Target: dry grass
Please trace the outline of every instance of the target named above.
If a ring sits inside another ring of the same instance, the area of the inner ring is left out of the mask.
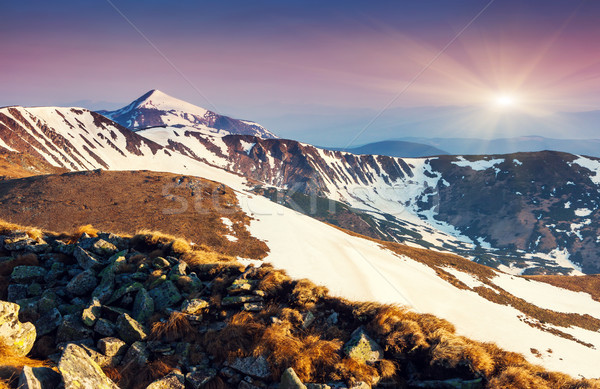
[[[0,263],[0,276],[10,276],[13,270],[17,266],[38,266],[39,264],[38,258],[36,254],[30,253],[19,255],[14,259]]]
[[[24,226],[2,220],[0,220],[0,235],[7,234],[16,231],[21,231],[26,233],[31,239],[38,240],[43,237],[43,231],[39,228],[28,226]]]
[[[6,385],[21,373],[23,366],[38,367],[48,367],[49,365],[47,362],[34,359],[24,356],[19,356],[15,354],[13,350],[0,339],[0,381],[2,385]],[[0,388],[2,388],[1,384]]]
[[[136,245],[140,243],[150,246],[156,246],[160,248],[168,248],[175,254],[183,254],[193,250],[188,241],[178,237],[157,231],[143,229],[137,231],[132,240],[132,244]]]
[[[80,238],[83,234],[87,234],[91,237],[97,237],[99,230],[95,228],[90,224],[86,224],[88,225],[84,225],[80,226],[74,231],[73,236],[76,240]]]
[[[291,302],[295,305],[305,309],[310,309],[323,297],[328,294],[328,289],[325,287],[316,285],[308,279],[302,279],[297,281],[291,293]]]
[[[275,270],[270,267],[270,268],[263,265],[261,268],[264,266],[266,273],[262,275],[261,280],[259,284],[258,288],[271,296],[279,295],[286,285],[291,279],[284,270]]]
[[[171,313],[168,319],[164,321],[157,321],[152,326],[150,335],[151,339],[162,341],[173,342],[178,340],[193,341],[197,331],[192,327],[187,318],[188,315],[181,312],[176,311]]]

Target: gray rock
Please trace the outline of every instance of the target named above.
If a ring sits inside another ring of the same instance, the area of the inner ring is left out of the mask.
[[[301,381],[298,377],[294,370],[290,367],[290,368],[286,369],[282,375],[279,387],[279,389],[308,389]]]
[[[90,346],[89,345],[79,344],[93,361],[97,363],[101,368],[106,367],[112,367],[117,366],[120,362],[122,356],[107,356],[97,351]]]
[[[193,389],[201,389],[216,376],[217,372],[213,369],[208,369],[210,370],[206,370],[191,372],[186,375],[186,383]]]
[[[95,332],[101,335],[109,337],[115,334],[116,329],[114,324],[106,319],[102,318],[99,318],[94,326],[94,332]]]
[[[7,291],[7,300],[11,302],[15,302],[19,300],[27,298],[28,286],[25,284],[12,284],[8,286]]]
[[[259,296],[253,295],[240,295],[238,296],[228,296],[222,299],[221,304],[221,305],[225,306],[240,305],[245,303],[254,302],[262,302],[263,299]]]
[[[154,312],[154,300],[150,296],[146,289],[142,288],[137,293],[134,302],[132,312],[133,317],[139,322],[144,323],[150,318]]]
[[[155,268],[160,269],[166,268],[170,266],[170,265],[169,261],[162,257],[157,257],[152,260],[152,264]]]
[[[144,288],[142,284],[138,282],[133,282],[135,283],[130,283],[121,287],[114,292],[109,300],[108,300],[107,304],[111,304],[123,297],[124,295],[134,293]]]
[[[306,385],[307,389],[331,389],[331,387],[330,386],[326,384],[312,383],[307,383]]]
[[[93,334],[92,330],[85,326],[77,316],[67,315],[69,316],[64,316],[63,320],[58,329],[56,339],[57,343],[80,341],[87,339],[91,339]]]
[[[251,291],[254,287],[254,283],[249,280],[242,278],[238,279],[236,279],[227,289],[229,294],[236,294],[247,293]]]
[[[126,313],[122,313],[118,318],[116,324],[117,331],[121,339],[129,344],[146,339],[147,335],[142,325]]]
[[[36,327],[31,323],[21,323],[18,317],[20,306],[15,303],[0,301],[0,339],[9,347],[14,351],[17,356],[25,356],[32,348],[36,338]]]
[[[263,310],[264,308],[264,304],[261,302],[252,302],[248,303],[244,303],[242,307],[242,310],[252,312],[259,312]]]
[[[68,292],[74,295],[79,296],[85,295],[93,291],[96,287],[98,283],[96,276],[92,270],[85,270],[75,277],[67,284],[66,289]]]
[[[209,304],[207,301],[200,299],[193,299],[189,300],[186,300],[182,303],[181,308],[181,312],[193,315],[201,312],[201,311],[209,306]]]
[[[235,359],[232,363],[226,362],[225,365],[242,373],[259,379],[265,379],[269,377],[271,373],[270,371],[270,367],[267,361],[262,355],[258,357],[253,357],[239,358]]]
[[[93,297],[97,297],[101,303],[106,303],[112,295],[114,290],[115,273],[111,271],[104,271],[100,273],[101,280],[98,286],[93,290],[92,295]]]
[[[127,344],[120,339],[113,337],[106,337],[108,338],[103,338],[98,341],[97,347],[104,355],[108,356],[112,356],[124,354],[127,349]]]
[[[384,353],[382,348],[371,338],[367,334],[362,327],[358,327],[351,335],[351,339],[343,346],[344,353],[349,357],[362,362],[368,363],[372,363],[382,358]]]
[[[77,261],[80,267],[86,270],[92,269],[96,270],[100,269],[103,265],[101,260],[78,245],[74,250],[73,254]]]
[[[101,309],[101,304],[97,298],[93,298],[89,305],[83,310],[82,315],[82,322],[89,327],[93,326],[96,322],[100,315]]]
[[[20,376],[19,375],[18,388],[21,389],[53,389],[57,387],[61,381],[61,376],[50,368],[44,367],[37,367],[33,368],[29,366],[24,366]]]
[[[45,275],[47,274],[47,270],[42,267],[38,266],[17,266],[12,270],[11,278],[14,282],[19,283],[29,283],[35,281],[43,280]]]
[[[410,383],[411,387],[416,388],[439,389],[480,389],[484,387],[484,383],[481,377],[473,380],[463,380],[459,378],[453,378],[455,379],[441,380],[417,381],[411,381]]]
[[[161,311],[164,309],[172,306],[180,301],[181,301],[182,297],[177,288],[171,281],[165,281],[153,289],[149,291],[149,295],[154,301],[154,307],[156,311]]]
[[[131,364],[139,366],[143,366],[147,363],[149,356],[149,351],[146,343],[138,341],[133,343],[129,348],[123,360],[124,364]]]
[[[43,291],[42,287],[39,283],[35,282],[29,285],[27,289],[27,294],[30,296],[39,296],[41,295]]]
[[[118,248],[113,244],[102,239],[98,239],[91,245],[90,250],[96,254],[102,256],[109,256],[115,254],[118,250]]]
[[[183,376],[179,373],[172,372],[160,379],[155,381],[146,387],[146,389],[185,389]]]
[[[68,344],[62,355],[58,365],[59,370],[62,375],[65,389],[80,389],[84,388],[107,389],[118,389],[118,386],[107,377],[103,372],[100,366],[90,358],[84,349],[74,344]]]
[[[63,318],[60,312],[57,308],[53,308],[53,309],[45,313],[36,321],[35,326],[39,337],[40,336],[47,335],[59,327],[63,320]]]

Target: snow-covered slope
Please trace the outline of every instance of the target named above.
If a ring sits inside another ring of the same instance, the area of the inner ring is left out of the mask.
[[[252,135],[264,138],[278,138],[275,135],[262,126],[254,122],[230,118],[205,109],[168,95],[158,90],[151,90],[125,107],[114,111],[99,111],[99,113],[124,126],[134,131],[151,127],[163,127],[168,126],[193,128],[200,130],[216,131],[225,134],[243,134]]]
[[[277,267],[286,269],[293,277],[310,279],[329,288],[333,294],[356,300],[403,304],[423,313],[432,313],[453,323],[460,334],[482,341],[492,341],[506,349],[524,354],[533,363],[575,376],[600,377],[597,362],[600,358],[600,331],[578,327],[579,316],[573,316],[570,324],[563,326],[541,322],[535,309],[542,309],[548,321],[560,320],[564,313],[589,315],[598,321],[600,317],[600,302],[592,300],[589,294],[574,292],[492,270],[486,277],[460,266],[460,261],[453,256],[456,267],[428,265],[419,260],[417,255],[404,255],[396,253],[372,241],[353,236],[260,197],[239,193],[240,202],[248,214],[254,217],[250,229],[253,235],[266,241],[271,253],[266,259]],[[492,302],[480,288],[500,297]],[[461,288],[449,281],[453,277],[465,285]],[[452,275],[447,280],[440,277],[440,270]]]

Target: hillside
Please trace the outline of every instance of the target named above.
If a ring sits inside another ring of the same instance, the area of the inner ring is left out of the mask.
[[[340,388],[393,387],[416,388],[431,387],[508,388],[599,388],[600,383],[593,380],[576,380],[560,373],[551,373],[529,363],[520,355],[505,351],[490,343],[481,343],[458,335],[452,324],[433,316],[397,306],[354,302],[332,296],[327,289],[305,280],[295,280],[269,265],[245,266],[222,254],[203,248],[192,249],[186,242],[155,234],[140,234],[130,238],[86,229],[91,235],[55,235],[3,223],[0,233],[3,252],[12,255],[3,260],[0,269],[0,300],[16,301],[18,305],[0,301],[4,312],[20,312],[2,319],[15,330],[0,333],[0,379],[8,388],[23,384],[54,388],[63,384],[65,388],[88,387],[155,388],[214,387],[264,388],[280,382],[280,388],[322,384]],[[549,351],[531,350],[537,357]]]

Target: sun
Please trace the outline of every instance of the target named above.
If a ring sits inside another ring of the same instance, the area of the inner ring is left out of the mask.
[[[513,107],[517,105],[517,99],[514,95],[506,94],[499,94],[494,97],[493,101],[493,105],[498,108],[504,109],[508,109]]]

